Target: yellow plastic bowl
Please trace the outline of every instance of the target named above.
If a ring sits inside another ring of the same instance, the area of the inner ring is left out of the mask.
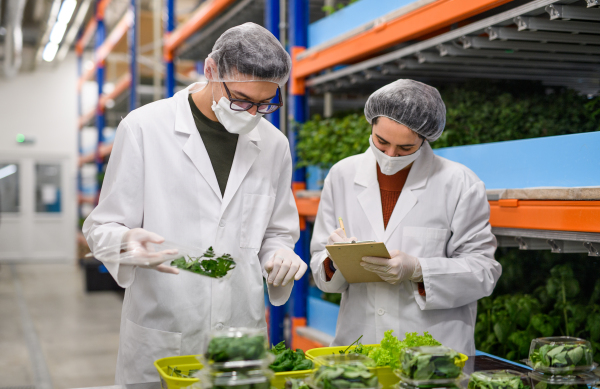
[[[396,385],[400,381],[389,366],[383,366],[379,367],[373,367],[368,369],[374,372],[378,377],[380,384],[385,388]],[[317,348],[306,351],[306,357],[315,361],[317,357],[334,354],[339,354],[340,351],[348,349],[348,346],[341,346],[337,347],[329,347]],[[459,353],[461,359],[455,360],[455,364],[459,367],[464,368],[465,364],[468,359],[466,355]],[[363,346],[371,347],[380,346],[379,344],[371,344]],[[355,348],[355,346],[349,347],[349,351]]]
[[[160,376],[161,385],[162,389],[178,389],[185,388],[199,381],[199,378],[190,378],[172,377],[169,373],[169,366],[176,367],[186,374],[191,370],[202,369],[202,364],[198,361],[197,356],[192,355],[190,356],[182,356],[163,358],[153,362]],[[286,380],[291,378],[296,379],[306,378],[311,374],[313,370],[300,370],[302,371],[284,372],[275,373],[274,377],[271,381],[271,386],[280,389],[285,389]]]
[[[202,369],[203,368],[202,364],[198,361],[197,356],[192,355],[190,356],[182,356],[170,357],[159,359],[154,362],[154,365],[158,371],[162,389],[176,389],[185,388],[199,381],[199,378],[188,378],[174,377],[169,374],[169,366],[176,367],[181,370],[183,374],[188,374],[190,370]]]

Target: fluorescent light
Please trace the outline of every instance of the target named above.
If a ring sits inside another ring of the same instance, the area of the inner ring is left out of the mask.
[[[49,62],[53,61],[55,57],[59,47],[58,44],[52,42],[48,42],[44,49],[42,56],[42,57],[45,61]]]
[[[10,164],[12,165],[8,165],[2,168],[0,168],[0,179],[2,179],[13,174],[17,172],[17,166],[14,164]]]
[[[61,7],[58,15],[57,20],[58,23],[62,23],[66,26],[69,22],[72,16],[77,4],[76,0],[64,0]]]
[[[51,32],[49,40],[54,43],[58,45],[62,40],[66,31],[67,26],[68,25],[61,22],[56,22]]]

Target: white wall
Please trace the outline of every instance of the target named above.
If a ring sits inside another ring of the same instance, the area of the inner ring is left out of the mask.
[[[23,159],[25,166],[32,166],[34,162],[59,159],[63,160],[62,212],[60,225],[60,239],[65,241],[65,260],[74,259],[77,225],[77,205],[76,186],[78,149],[77,144],[78,128],[77,96],[76,87],[77,79],[76,60],[74,55],[70,55],[58,67],[51,69],[40,69],[31,73],[23,73],[12,79],[0,79],[0,160]],[[29,217],[34,220],[23,225],[22,233],[16,232],[18,222],[15,216],[3,214],[0,232],[4,234],[26,235],[31,227],[38,234],[23,240],[23,246],[34,245],[38,242],[52,242],[52,232],[48,232],[51,220],[32,213],[31,215],[21,215],[22,218]],[[44,250],[51,257],[50,248],[43,249],[43,245],[25,255],[16,255],[28,259],[33,259],[42,256]],[[18,144],[15,137],[19,132],[35,139],[35,144]],[[20,196],[23,202],[28,204],[33,200],[32,194],[28,193]],[[14,227],[10,230],[11,216]],[[38,227],[44,224],[48,227]],[[32,192],[31,185],[28,190]]]

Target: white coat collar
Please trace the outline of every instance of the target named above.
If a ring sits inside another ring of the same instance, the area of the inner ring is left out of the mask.
[[[434,156],[433,152],[429,144],[425,142],[422,147],[421,155],[413,164],[409,175],[386,228],[384,229],[381,198],[377,176],[375,157],[370,149],[364,153],[356,172],[354,181],[357,186],[357,196],[363,210],[368,218],[378,240],[383,242],[387,241],[397,227],[408,213],[416,204],[419,196],[423,191],[429,177]]]
[[[175,94],[174,98],[176,106],[175,131],[190,136],[183,146],[183,150],[210,186],[217,197],[222,201],[221,212],[224,212],[227,206],[231,201],[260,152],[260,148],[257,144],[261,139],[258,128],[261,123],[250,133],[239,136],[235,154],[225,192],[222,196],[208,153],[195,124],[188,100],[188,95],[205,87],[207,83],[195,83]]]

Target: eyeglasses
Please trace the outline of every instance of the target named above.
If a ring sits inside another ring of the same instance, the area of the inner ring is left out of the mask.
[[[253,106],[257,106],[258,113],[265,114],[269,114],[274,112],[280,108],[283,104],[281,97],[281,91],[278,86],[278,95],[279,103],[255,103],[247,100],[237,99],[232,98],[231,94],[228,88],[225,83],[223,83],[230,102],[230,108],[235,111],[246,111],[250,110]]]

